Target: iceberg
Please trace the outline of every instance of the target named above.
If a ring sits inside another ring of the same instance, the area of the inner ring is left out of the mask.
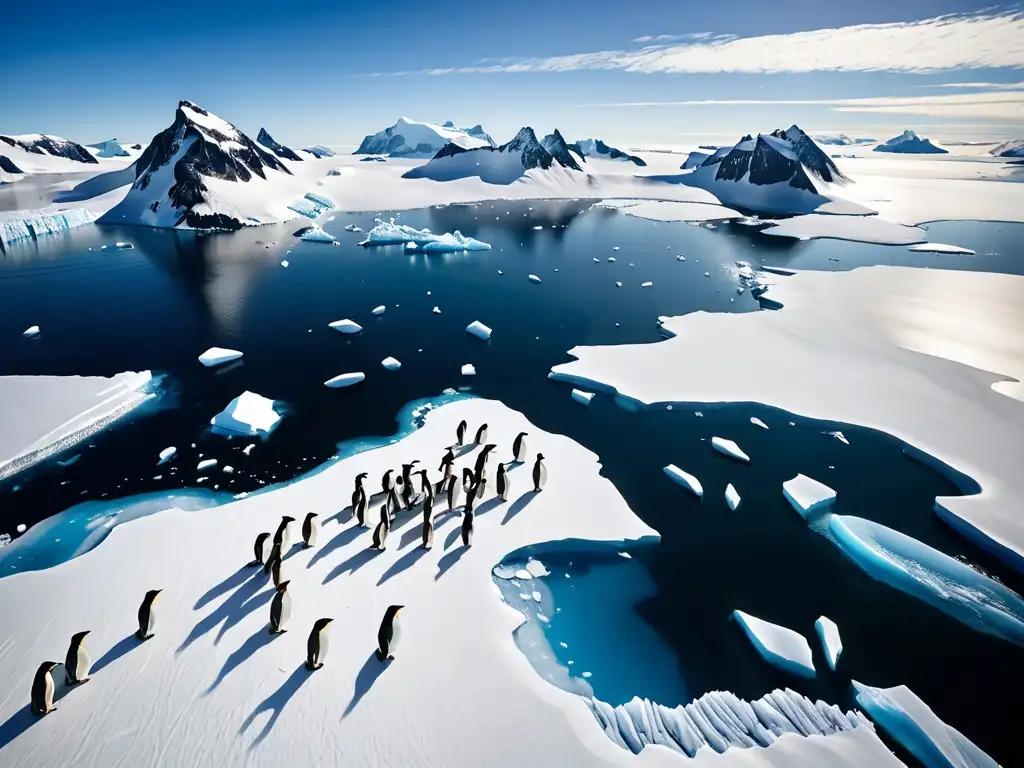
[[[340,388],[352,386],[365,380],[365,374],[362,372],[352,372],[333,377],[323,384],[329,388]]]
[[[39,335],[41,331],[39,326],[33,325],[26,329],[22,334],[25,337],[33,337]]]
[[[344,320],[335,321],[329,324],[330,327],[344,334],[353,334],[361,332],[363,330],[360,325],[349,319],[342,319]]]
[[[466,327],[466,332],[483,340],[488,340],[492,334],[492,329],[478,321],[475,321]]]
[[[346,231],[355,233],[362,232],[362,229],[354,224],[349,224],[344,227],[345,232]]]
[[[420,246],[420,250],[429,253],[452,253],[466,251],[479,251],[492,249],[490,244],[462,235],[458,230],[453,233],[446,233],[439,236],[435,240]]]
[[[432,253],[489,250],[491,245],[465,236],[458,231],[437,235],[426,229],[419,230],[409,226],[396,224],[393,218],[386,222],[375,218],[375,224],[359,244],[364,247],[401,244],[412,250],[420,249],[425,252]]]
[[[586,392],[578,389],[573,389],[571,395],[573,400],[584,405],[589,405],[595,393]]]
[[[134,246],[131,242],[116,241],[115,243],[101,246],[100,251],[124,250],[134,250]]]
[[[930,707],[905,686],[889,688],[877,688],[852,681],[857,701],[877,723],[927,768],[998,768],[998,764],[958,730],[944,723]]]
[[[93,223],[99,217],[87,209],[79,208],[55,212],[33,211],[22,211],[12,216],[0,216],[0,245],[6,247],[12,243],[22,240],[37,239],[41,236],[64,232],[77,227]]]
[[[779,668],[804,677],[813,677],[815,673],[810,646],[802,635],[788,628],[768,622],[735,609],[733,615],[758,653],[769,663]]]
[[[690,490],[699,497],[703,495],[703,489],[701,484],[696,477],[682,470],[673,464],[671,464],[663,468],[665,473],[675,482]]]
[[[318,242],[333,243],[337,242],[336,238],[317,225],[316,224],[301,228],[292,234],[302,240],[313,242]]]
[[[815,629],[823,647],[829,667],[834,671],[839,658],[843,649],[838,627],[833,621],[824,616],[820,616],[815,622]]]
[[[727,485],[725,492],[725,500],[730,510],[734,512],[740,503],[741,498],[734,486],[731,483]]]
[[[441,314],[441,311],[439,307],[435,306],[432,311],[434,315],[435,314]]]
[[[649,287],[653,286],[653,282],[649,281],[641,283],[641,287]]]
[[[717,437],[712,437],[712,447],[720,453],[748,464],[750,460],[748,455],[740,449],[734,441]]]
[[[201,472],[205,470],[213,467],[217,465],[218,461],[215,459],[207,459],[199,462],[197,466],[197,471]]]
[[[462,375],[467,376],[471,376],[476,375],[476,370],[473,364],[466,364],[462,366],[461,371]]]
[[[275,401],[247,390],[239,396],[233,399],[224,410],[213,417],[210,422],[216,431],[228,434],[240,434],[254,436],[268,437],[284,417],[274,409]]]
[[[799,474],[797,476],[783,483],[783,494],[797,512],[806,519],[812,511],[833,504],[837,494],[833,489],[809,477]]]
[[[158,465],[163,464],[171,460],[177,453],[177,447],[171,446],[160,451]]]
[[[371,312],[372,315],[377,316],[384,314],[386,310],[386,305],[377,305]]]
[[[769,429],[768,425],[760,419],[756,417],[751,417],[750,420],[751,423],[764,429]]]
[[[217,347],[211,347],[199,356],[198,361],[207,367],[212,367],[236,360],[243,357],[243,352],[235,350]]]
[[[382,361],[382,366],[386,369],[390,371],[400,370],[402,364],[398,360],[393,357],[389,356]]]
[[[529,280],[534,283],[539,284],[542,282],[540,277],[534,274],[529,274],[528,277]]]
[[[917,252],[969,255],[976,255],[975,251],[971,249],[958,246],[940,243],[930,243],[925,243],[908,246],[907,250]]]

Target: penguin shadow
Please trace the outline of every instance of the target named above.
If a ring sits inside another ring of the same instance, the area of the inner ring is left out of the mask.
[[[463,546],[448,552],[442,556],[438,562],[438,571],[434,578],[435,581],[439,580],[442,576],[456,564],[468,550],[468,547]]]
[[[310,560],[307,564],[307,568],[311,568],[318,562],[357,538],[362,531],[367,530],[360,527],[356,522],[352,525],[344,529],[321,547],[318,551],[314,553]]]
[[[376,650],[371,653],[356,677],[353,696],[342,715],[342,719],[346,718],[356,707],[377,680],[390,666],[393,660],[389,659],[384,661],[379,660]]]
[[[300,541],[292,545],[288,552],[283,556],[282,561],[286,561],[298,554],[307,550],[304,542]]]
[[[474,514],[476,517],[480,517],[493,510],[504,503],[499,496],[495,496],[483,503],[478,507],[474,509]]]
[[[500,525],[505,525],[510,522],[513,518],[521,512],[539,495],[531,490],[529,490],[522,495],[509,507],[507,512]]]
[[[396,561],[381,577],[377,583],[377,586],[381,586],[387,581],[402,572],[410,568],[418,562],[421,558],[427,554],[429,550],[418,547],[409,551]]]
[[[216,639],[215,644],[221,639],[226,631],[259,606],[268,602],[275,591],[271,589],[258,594],[269,578],[263,573],[262,569],[252,569],[252,577],[233,591],[225,601],[196,624],[188,636],[177,649],[176,653],[180,654],[196,641],[219,626],[221,629]]]
[[[198,599],[194,605],[193,610],[200,610],[215,599],[229,591],[236,588],[242,584],[257,571],[256,567],[247,563],[236,571],[218,584],[212,587]]]
[[[9,744],[34,725],[46,718],[33,715],[30,704],[16,711],[4,722],[0,726],[0,753]]]
[[[461,537],[461,525],[449,532],[445,539],[443,549],[446,551],[450,549]]]
[[[127,654],[143,643],[133,633],[121,640],[100,657],[92,666],[89,674],[95,674]]]
[[[334,568],[324,579],[322,583],[327,584],[345,573],[350,573],[354,572],[364,565],[383,553],[383,550],[377,550],[370,547],[368,547],[357,552],[345,561]]]
[[[249,747],[250,751],[255,750],[270,733],[288,702],[294,697],[302,686],[310,677],[312,673],[306,669],[304,663],[299,665],[282,685],[262,702],[256,708],[245,720],[238,734],[243,736],[249,729],[260,714],[267,712],[272,713],[262,730]]]
[[[454,457],[457,459],[469,454],[481,446],[474,444],[468,444],[460,447],[458,446],[452,446]]]
[[[404,549],[414,542],[422,542],[422,517],[419,526],[414,527],[407,530],[402,534],[399,543],[399,551]]]
[[[204,695],[210,695],[224,680],[231,672],[254,656],[259,650],[270,643],[280,635],[271,635],[264,626],[257,630],[245,643],[231,654],[226,660],[213,683],[209,686]]]
[[[353,519],[355,512],[353,506],[349,505],[323,521],[324,525],[328,523],[336,521],[339,525],[348,520]]]

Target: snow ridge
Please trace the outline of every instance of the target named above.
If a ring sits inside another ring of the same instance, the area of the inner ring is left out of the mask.
[[[5,143],[12,147],[16,147],[33,154],[42,155],[47,154],[83,163],[98,164],[97,160],[86,148],[79,144],[59,137],[39,134],[30,134],[28,135],[12,136],[0,135],[0,141]]]
[[[582,139],[568,146],[582,157],[591,156],[598,156],[613,160],[619,160],[630,162],[639,167],[646,167],[647,163],[641,158],[608,145],[600,139]]]
[[[482,126],[478,125],[468,130],[457,129],[450,120],[443,125],[416,121],[403,117],[393,125],[377,133],[366,136],[354,154],[368,154],[387,155],[395,157],[410,156],[430,157],[448,144],[454,144],[464,149],[495,146],[492,138],[484,132]]]
[[[257,137],[257,143],[269,149],[279,157],[290,160],[302,162],[303,158],[290,148],[275,141],[265,128],[261,127]]]

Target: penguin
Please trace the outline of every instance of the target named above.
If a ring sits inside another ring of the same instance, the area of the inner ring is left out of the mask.
[[[67,685],[75,685],[88,682],[92,660],[83,645],[85,637],[91,632],[87,630],[73,634],[66,656],[65,665],[65,681]]]
[[[364,506],[363,512],[365,513],[365,500],[366,494],[363,484],[363,480],[369,475],[365,472],[357,475],[355,479],[355,486],[351,498],[351,504],[353,513],[358,519],[359,515],[359,509],[361,502]],[[362,518],[359,518],[359,525],[363,524]]]
[[[524,432],[520,432],[514,440],[512,449],[514,454],[513,461],[518,464],[525,463],[527,456],[527,447],[525,439],[528,433]]]
[[[405,607],[400,605],[392,605],[387,608],[378,633],[378,648],[376,654],[378,659],[382,662],[393,658],[401,637],[401,632],[397,614]]]
[[[511,482],[507,475],[506,466],[504,463],[499,463],[498,466],[496,481],[496,492],[501,501],[507,501],[510,493]]]
[[[363,489],[359,489],[358,494],[358,498],[354,499],[354,513],[357,520],[357,524],[361,527],[369,527],[366,518],[366,514],[368,503],[367,495]]]
[[[456,476],[453,475],[448,478],[448,485],[446,490],[446,494],[448,506],[448,511],[453,511],[458,504],[460,491],[460,485]]]
[[[398,493],[393,487],[388,493],[384,507],[388,512],[389,522],[394,520],[398,510],[402,508],[401,501]]]
[[[477,458],[474,469],[474,473],[477,479],[480,480],[486,476],[486,467],[489,457],[490,452],[494,450],[497,446],[494,444],[487,444],[481,451]]]
[[[276,565],[280,564],[282,560],[281,553],[281,548],[279,544],[276,543],[272,545],[270,553],[267,557],[264,566],[264,574],[267,575],[272,573]]]
[[[302,525],[302,534],[304,543],[306,548],[310,548],[316,546],[318,532],[317,513],[310,512],[306,516]]]
[[[271,561],[271,572],[273,583],[276,589],[283,582],[281,570],[282,568],[282,561],[279,556]]]
[[[32,682],[31,693],[31,710],[34,715],[41,717],[57,709],[53,704],[53,698],[55,686],[52,676],[52,670],[58,666],[60,662],[46,661],[38,667]]]
[[[394,488],[395,482],[393,476],[393,470],[389,469],[384,474],[381,481],[382,487],[382,492],[386,494],[390,492]]]
[[[452,449],[449,447],[438,468],[438,472],[443,472],[443,476],[437,485],[437,493],[442,492],[451,474],[455,458]]]
[[[412,470],[415,465],[420,463],[419,460],[415,460],[410,463],[402,465],[402,478],[405,486],[411,486],[412,484],[411,478]]]
[[[532,474],[534,485],[534,492],[540,492],[546,483],[547,479],[547,471],[546,467],[543,463],[544,458],[543,454],[538,453],[533,469]]]
[[[420,463],[416,459],[413,463],[403,465],[403,486],[401,495],[404,508],[407,509],[414,505],[415,486],[411,476],[412,469],[415,464]]]
[[[477,445],[481,445],[486,443],[488,431],[488,426],[485,422],[477,431],[475,437],[474,443]]]
[[[456,446],[462,446],[464,443],[465,434],[468,426],[466,421],[462,420],[457,427],[456,434],[457,437]]]
[[[372,542],[372,548],[379,550],[384,550],[387,536],[390,530],[390,519],[387,507],[386,505],[381,507],[381,516],[380,521],[374,530]]]
[[[273,539],[273,544],[280,544],[280,551],[282,555],[287,554],[289,550],[291,541],[289,524],[296,519],[286,515],[283,516]]]
[[[474,524],[474,513],[468,508],[463,516],[461,532],[461,535],[464,546],[471,547],[472,543]]]
[[[433,545],[434,528],[431,516],[425,512],[423,520],[422,539],[422,548],[429,551]]]
[[[464,505],[464,515],[472,515],[473,507],[482,494],[480,483],[473,482],[467,490],[466,497],[466,501]]]
[[[269,630],[270,634],[281,634],[287,631],[285,625],[289,620],[291,612],[291,598],[287,590],[291,581],[284,581],[279,584],[271,602],[270,613],[270,626]]]
[[[254,552],[255,560],[248,565],[251,567],[258,567],[264,565],[265,559],[269,553],[270,547],[270,533],[264,532],[258,535],[255,541],[254,548]]]
[[[322,618],[315,621],[307,642],[307,652],[306,669],[310,671],[319,670],[323,665],[329,649],[329,639],[327,631],[328,625],[333,622],[333,618]]]
[[[156,590],[148,590],[138,611],[138,616],[139,628],[135,636],[140,640],[147,640],[153,637],[156,620],[155,602],[163,590],[160,589]]]
[[[406,484],[400,475],[395,481],[395,486],[392,490],[395,501],[394,510],[405,510],[407,506],[405,499],[405,494]]]
[[[421,476],[421,495],[425,505],[428,499],[432,506],[435,493],[434,490],[434,485],[427,479],[427,470],[421,470],[417,473]]]
[[[475,483],[477,478],[472,470],[464,466],[462,476],[462,482],[463,490],[467,493],[469,493],[470,489]]]

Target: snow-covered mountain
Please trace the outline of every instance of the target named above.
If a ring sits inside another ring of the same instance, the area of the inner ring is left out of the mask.
[[[486,133],[482,126],[478,124],[469,128],[457,128],[452,121],[447,121],[441,126],[447,129],[456,130],[460,130],[468,135],[485,141],[489,146],[496,147],[497,144],[490,135]]]
[[[296,161],[304,160],[292,149],[275,141],[265,128],[261,127],[257,137],[257,143],[269,149],[280,158]]]
[[[542,171],[557,170],[564,173],[581,170],[577,162],[568,154],[569,164],[564,157],[557,158],[543,146],[531,127],[523,127],[512,140],[496,148],[488,146],[466,149],[453,142],[447,144],[440,149],[430,161],[405,173],[402,178],[415,179],[424,178],[440,181],[448,181],[476,176],[486,183],[499,184],[510,184],[532,170]]]
[[[131,157],[130,153],[116,138],[94,144],[86,145],[90,148],[96,150],[95,156],[100,158],[123,157]]]
[[[631,162],[640,167],[646,167],[646,162],[640,158],[608,145],[599,139],[582,139],[569,146],[574,149],[583,157],[595,156],[615,160],[620,160],[626,162]]]
[[[553,132],[540,140],[541,145],[547,150],[558,163],[565,167],[578,171],[582,171],[582,167],[578,163],[570,150],[571,146],[565,140],[557,128]],[[583,159],[584,155],[580,152],[579,157]]]
[[[155,136],[136,163],[136,178],[126,197],[103,217],[104,222],[162,227],[237,229],[246,224],[265,223],[268,212],[285,209],[288,200],[280,201],[274,182],[292,177],[290,171],[275,155],[264,150],[234,126],[191,102],[180,101],[172,125]],[[281,220],[271,214],[270,220]]]
[[[82,163],[97,163],[96,159],[86,148],[79,144],[59,137],[40,134],[25,134],[27,135],[8,136],[0,135],[0,142],[32,154],[59,157]]]
[[[1024,139],[1017,139],[1004,142],[990,150],[990,155],[1001,157],[1024,157]]]
[[[815,135],[813,138],[818,144],[823,145],[848,146],[852,145],[873,143],[876,140],[872,138],[851,138],[845,134],[831,135]]]
[[[467,131],[456,128],[451,122],[441,125],[416,121],[401,117],[395,124],[377,133],[365,137],[354,154],[376,154],[400,157],[431,157],[450,142],[463,149],[473,149],[481,147],[493,147],[493,141],[483,130],[481,126],[475,126]]]
[[[907,129],[902,134],[874,147],[875,152],[922,154],[947,154],[948,150],[935,145],[928,139],[919,137],[914,131]]]

